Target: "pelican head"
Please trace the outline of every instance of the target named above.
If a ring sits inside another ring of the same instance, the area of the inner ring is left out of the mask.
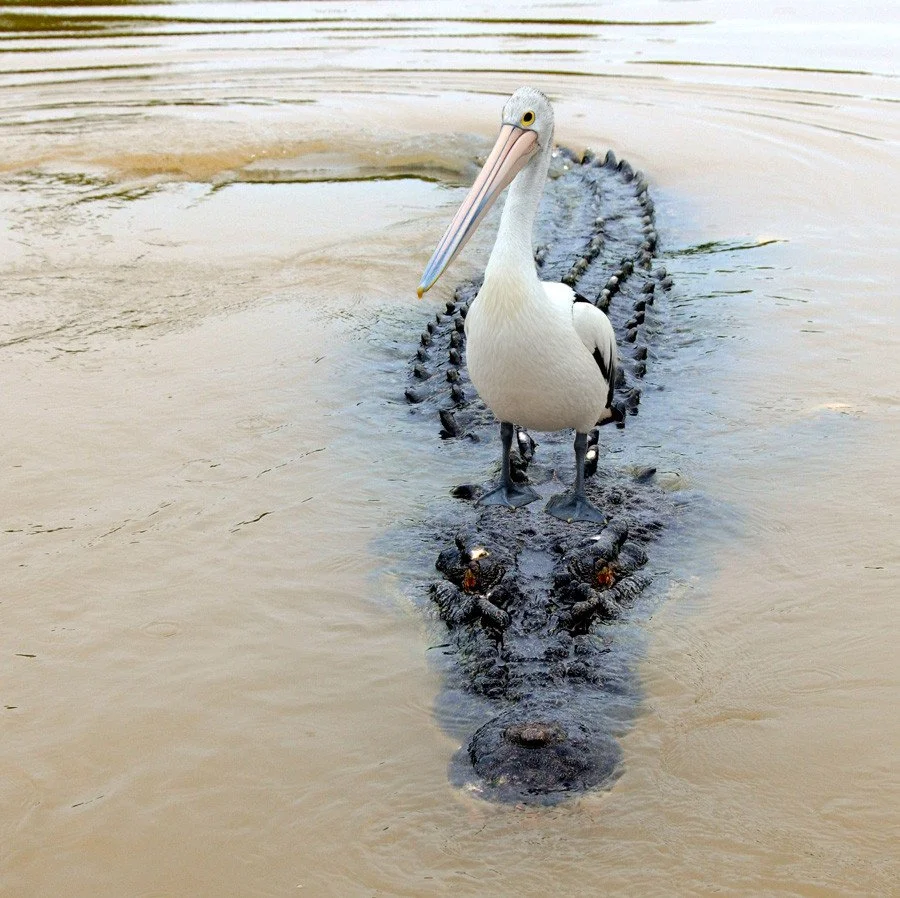
[[[515,92],[504,105],[500,132],[483,168],[440,241],[426,268],[417,290],[420,298],[430,289],[464,246],[500,194],[526,166],[551,146],[553,134],[553,111],[549,101],[538,89],[523,87]]]

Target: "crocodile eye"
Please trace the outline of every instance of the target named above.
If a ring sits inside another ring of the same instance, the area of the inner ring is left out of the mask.
[[[523,114],[521,120],[521,124],[526,127],[531,126],[535,120],[535,116],[534,112],[529,110]]]

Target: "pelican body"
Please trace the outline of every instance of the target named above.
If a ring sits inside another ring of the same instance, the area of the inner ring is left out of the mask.
[[[503,453],[501,484],[481,497],[481,503],[518,507],[539,498],[532,488],[517,484],[511,478],[509,455],[515,425],[539,431],[575,430],[576,479],[573,489],[551,499],[546,510],[561,519],[603,522],[603,514],[591,504],[584,493],[584,458],[589,430],[613,418],[611,405],[617,361],[614,331],[605,314],[564,284],[541,282],[535,267],[532,238],[534,222],[546,180],[552,151],[553,113],[549,101],[539,90],[520,88],[504,105],[500,135],[480,174],[434,252],[417,291],[420,297],[430,288],[463,247],[500,193],[509,185],[509,191],[481,289],[469,309],[465,322],[467,361],[470,377],[482,399],[500,421]]]

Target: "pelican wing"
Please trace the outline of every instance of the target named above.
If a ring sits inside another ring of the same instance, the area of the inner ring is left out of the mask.
[[[610,322],[606,315],[592,304],[576,294],[573,301],[572,312],[573,325],[583,343],[592,354],[608,386],[606,409],[611,410],[617,372],[618,360],[614,331]]]

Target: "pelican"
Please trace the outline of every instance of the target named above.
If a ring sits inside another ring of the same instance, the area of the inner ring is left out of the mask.
[[[575,430],[575,480],[572,488],[551,498],[545,510],[564,521],[604,522],[604,516],[585,496],[584,470],[588,431],[616,417],[611,406],[617,366],[617,354],[614,331],[606,315],[565,284],[539,281],[533,256],[532,231],[551,160],[554,118],[550,101],[538,90],[523,86],[504,105],[499,136],[485,164],[431,257],[417,291],[420,299],[455,258],[503,190],[510,187],[480,292],[470,306],[465,322],[468,369],[472,383],[501,424],[502,457],[501,483],[481,497],[481,504],[521,507],[540,497],[530,486],[514,483],[510,473],[510,451],[516,425],[539,431]]]

